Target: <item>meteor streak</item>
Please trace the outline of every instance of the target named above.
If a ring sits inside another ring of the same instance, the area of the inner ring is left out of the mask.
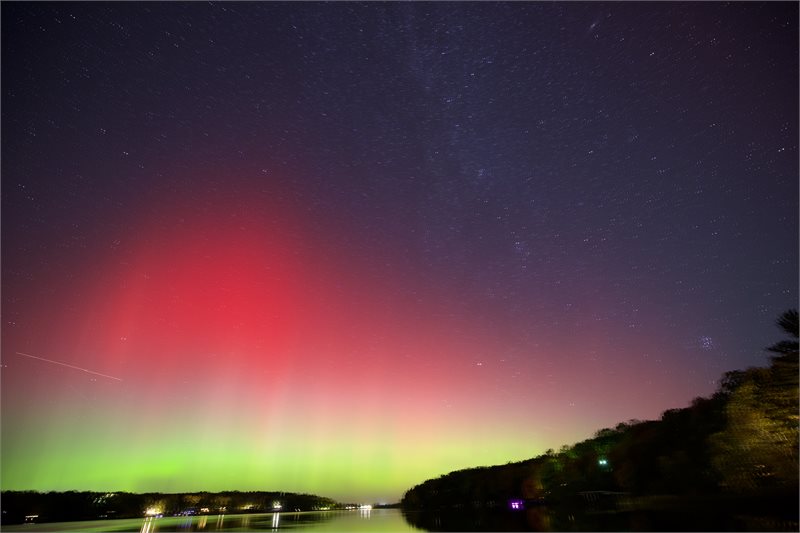
[[[35,359],[66,367],[81,371],[95,375],[119,381],[122,381],[122,379],[112,376],[93,371],[88,369],[53,360],[24,353],[20,352],[15,352],[16,354]]]

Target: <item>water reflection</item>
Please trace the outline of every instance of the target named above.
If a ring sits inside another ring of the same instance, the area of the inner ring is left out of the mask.
[[[531,531],[552,531],[550,515],[544,507],[533,507],[525,510],[527,524]]]
[[[184,531],[214,532],[219,531],[286,531],[290,533],[309,530],[324,531],[378,532],[447,531],[729,531],[798,531],[797,517],[765,516],[751,516],[718,509],[701,508],[693,512],[681,511],[589,512],[573,509],[560,509],[541,506],[520,510],[490,510],[472,511],[463,509],[440,512],[405,512],[383,509],[356,509],[345,511],[270,513],[239,515],[212,515],[169,517],[152,516],[136,519],[105,520],[51,524],[23,524],[15,526],[3,526],[3,532],[24,532],[28,533],[49,531],[162,533]]]
[[[376,510],[365,506],[361,508],[349,510],[313,512],[279,512],[256,514],[180,517],[146,518],[141,533],[160,533],[180,531],[260,531],[298,531],[302,530],[367,531],[380,531],[407,532],[416,530],[405,521],[398,510]],[[126,531],[125,529],[115,528],[116,532]]]
[[[144,519],[144,521],[140,530],[140,533],[150,533],[152,528],[154,517],[150,516],[149,516]]]

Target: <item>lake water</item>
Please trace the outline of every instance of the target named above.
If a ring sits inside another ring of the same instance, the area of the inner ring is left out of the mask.
[[[13,526],[4,526],[2,531],[49,532],[59,531],[90,532],[137,532],[144,533],[177,532],[252,531],[293,531],[297,530],[310,531],[399,532],[420,531],[407,523],[399,510],[391,509],[312,512],[289,512],[258,514],[220,515],[209,515],[182,517],[167,517],[69,522],[42,524],[28,524]]]
[[[395,509],[253,514],[147,518],[3,526],[3,531],[14,532],[132,532],[147,533],[170,532],[266,531],[389,532],[432,531],[798,531],[797,518],[783,519],[765,516],[759,517],[736,513],[700,512],[625,512],[572,514],[542,507],[536,507],[520,511],[464,512],[428,512],[404,514]]]

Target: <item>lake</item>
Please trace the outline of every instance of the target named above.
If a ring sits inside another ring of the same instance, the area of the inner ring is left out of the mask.
[[[743,513],[654,511],[583,513],[573,514],[543,507],[534,507],[522,511],[462,512],[418,512],[403,514],[400,510],[388,509],[312,512],[295,512],[144,518],[4,526],[2,531],[47,532],[61,531],[102,532],[131,532],[148,533],[171,532],[258,531],[317,531],[382,532],[439,531],[798,531],[798,524],[795,518],[784,519],[767,516],[753,516]]]
[[[398,532],[419,531],[407,523],[399,510],[393,509],[312,512],[288,512],[256,514],[208,515],[180,517],[151,517],[145,518],[35,524],[27,524],[3,527],[3,531],[46,532],[60,531],[101,532],[138,532],[143,533],[176,532],[251,531],[287,531],[300,530],[309,531]]]

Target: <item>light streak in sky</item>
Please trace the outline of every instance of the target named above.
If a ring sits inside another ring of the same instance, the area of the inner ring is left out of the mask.
[[[112,376],[93,371],[88,369],[53,360],[28,354],[21,352],[16,351],[16,354],[35,359],[70,368],[114,380],[121,381],[123,379]]]

